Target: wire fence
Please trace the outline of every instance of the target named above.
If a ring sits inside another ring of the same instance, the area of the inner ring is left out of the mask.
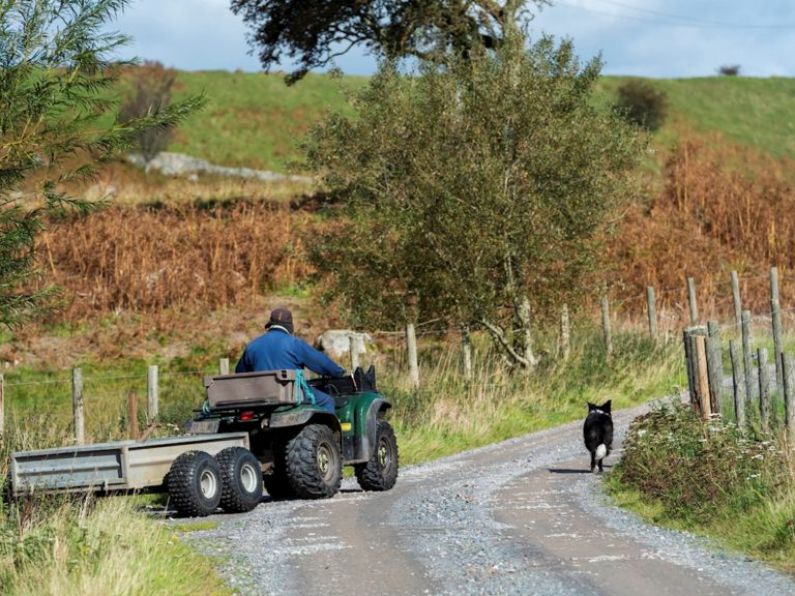
[[[743,310],[740,287],[744,283],[769,279],[776,306],[749,316],[746,322],[749,333],[769,329],[775,316],[795,315],[795,306],[781,307],[778,285],[782,279],[795,280],[793,275],[779,276],[776,268],[772,268],[768,273],[742,277],[733,273],[729,279],[711,285],[716,288],[731,288],[731,294],[723,298],[697,293],[695,281],[690,278],[679,287],[648,288],[645,292],[611,300],[607,291],[603,292],[600,300],[593,299],[583,310],[588,318],[600,320],[605,351],[609,357],[612,350],[613,327],[629,327],[638,332],[639,312],[645,319],[645,332],[653,342],[670,341],[680,335],[682,329],[721,314],[721,331],[726,335],[740,332],[743,325],[735,316]],[[145,422],[157,421],[160,410],[161,387],[172,389],[179,385],[183,393],[195,391],[198,395],[203,389],[202,379],[207,374],[229,373],[229,359],[221,359],[216,371],[173,369],[149,366],[146,374],[89,374],[84,377],[80,369],[65,372],[55,377],[38,380],[6,380],[0,374],[0,434],[4,427],[6,399],[16,394],[25,395],[25,399],[47,400],[47,393],[70,397],[77,430],[87,399],[97,407],[115,408],[139,399],[146,399],[146,407],[141,410]],[[373,331],[366,335],[403,342],[405,350],[397,365],[405,368],[410,386],[420,388],[417,339],[460,332],[460,328],[451,328],[445,319],[435,318],[398,329]],[[571,332],[568,306],[562,306],[559,328],[554,347],[543,351],[557,358],[566,358],[570,350]],[[472,382],[473,371],[467,333],[461,335],[462,374]],[[365,334],[350,331],[350,370],[355,369],[359,362],[359,345]],[[699,309],[699,297],[708,299],[708,308]],[[660,301],[661,296],[681,296],[677,301]],[[505,334],[520,334],[524,329],[504,329]]]

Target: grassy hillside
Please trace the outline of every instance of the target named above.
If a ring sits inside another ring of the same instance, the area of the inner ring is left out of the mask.
[[[367,82],[365,77],[334,78],[324,75],[311,75],[290,88],[286,86],[281,75],[217,72],[180,72],[181,93],[205,92],[209,101],[206,109],[181,128],[171,150],[196,155],[217,163],[285,171],[290,161],[298,158],[297,144],[304,133],[328,110],[350,110],[345,95]],[[671,106],[670,118],[658,135],[660,143],[668,143],[683,128],[691,128],[699,132],[720,132],[729,139],[753,146],[776,157],[795,157],[795,79],[773,78],[710,77],[691,79],[653,80],[654,84],[666,92]],[[601,101],[609,101],[624,77],[604,77],[599,89]]]
[[[653,84],[666,93],[670,108],[669,121],[658,134],[663,141],[671,138],[677,125],[689,126],[701,133],[719,132],[731,140],[752,146],[775,157],[786,157],[795,158],[795,78],[772,78],[711,77],[684,79],[654,79]],[[602,93],[611,95],[626,78],[620,77],[605,77],[601,86]]]
[[[364,84],[367,78],[353,77],[333,78],[329,76],[311,74],[298,84],[288,87],[284,82],[283,76],[236,72],[215,71],[211,72],[185,72],[179,74],[180,94],[205,92],[208,102],[206,108],[181,128],[170,150],[198,156],[219,164],[285,171],[291,161],[298,156],[297,142],[326,111],[350,111],[346,98],[350,91]]]

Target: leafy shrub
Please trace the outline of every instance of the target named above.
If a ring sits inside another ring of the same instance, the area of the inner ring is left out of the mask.
[[[530,338],[531,319],[556,315],[562,296],[573,299],[586,286],[581,282],[600,266],[599,243],[616,207],[635,195],[634,170],[645,143],[636,130],[608,110],[596,109],[591,96],[602,66],[598,60],[580,63],[570,42],[545,37],[528,48],[505,45],[497,54],[474,61],[451,57],[449,66],[423,65],[415,77],[403,74],[395,63],[385,63],[356,99],[357,117],[332,116],[316,129],[306,145],[309,167],[319,174],[331,197],[343,202],[347,211],[338,226],[312,240],[311,259],[322,277],[327,296],[346,308],[354,325],[395,327],[411,320],[441,319],[451,326],[485,326],[511,363],[526,369],[536,365]],[[374,270],[388,283],[371,283]],[[509,338],[511,328],[523,330]]]
[[[653,84],[643,80],[631,80],[622,84],[618,89],[618,96],[615,106],[616,111],[627,121],[651,131],[656,131],[661,127],[667,115],[668,104],[665,93],[655,88]]]
[[[717,422],[704,424],[692,408],[679,404],[658,409],[636,419],[631,426],[624,444],[624,456],[615,471],[619,481],[661,504],[670,518],[706,523],[730,510],[740,512],[763,503],[777,493],[784,479],[780,471],[787,468],[783,455],[772,442],[745,438],[734,427]]]

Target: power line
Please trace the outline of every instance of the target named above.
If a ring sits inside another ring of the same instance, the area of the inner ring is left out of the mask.
[[[793,28],[793,25],[762,25],[746,24],[723,22],[676,14],[668,13],[640,7],[630,4],[619,2],[615,0],[595,0],[602,3],[633,10],[653,15],[667,18],[687,21],[692,24],[697,24],[725,28],[743,28],[766,29],[784,29]]]
[[[585,11],[590,13],[622,19],[633,20],[666,27],[679,27],[697,29],[737,29],[760,30],[782,30],[795,28],[795,24],[770,25],[770,24],[761,25],[734,23],[706,20],[647,9],[611,0],[596,0],[602,3],[637,11],[652,16],[631,15],[614,12],[602,11],[588,7],[559,1],[554,4]],[[674,19],[674,21],[663,21],[653,18],[654,16],[669,19]]]

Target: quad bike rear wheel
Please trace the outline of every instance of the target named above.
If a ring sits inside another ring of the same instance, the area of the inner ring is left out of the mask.
[[[286,444],[286,471],[290,485],[297,497],[310,499],[328,498],[339,492],[342,476],[342,462],[338,440],[331,428],[322,424],[309,424],[301,429],[299,433]]]
[[[391,489],[395,484],[398,476],[399,458],[397,442],[394,431],[389,423],[384,420],[379,420],[377,424],[375,448],[369,462],[355,465],[355,473],[359,484],[364,491],[385,491]]]
[[[290,499],[296,497],[296,493],[292,487],[287,474],[286,463],[286,443],[281,443],[274,446],[274,459],[273,466],[270,472],[263,475],[265,489],[270,497],[275,500]]]

